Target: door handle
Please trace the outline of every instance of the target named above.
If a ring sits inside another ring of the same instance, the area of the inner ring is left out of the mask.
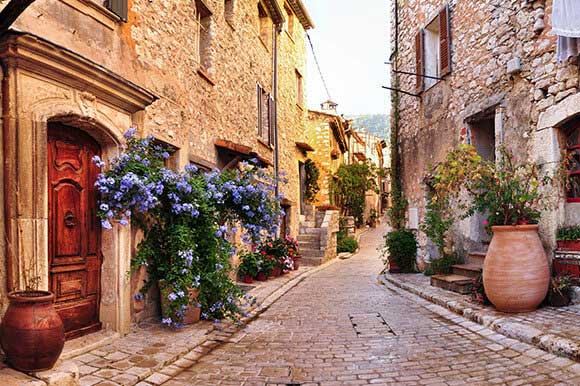
[[[71,211],[67,211],[65,214],[64,219],[65,226],[69,228],[73,228],[76,224],[76,219],[74,215]]]

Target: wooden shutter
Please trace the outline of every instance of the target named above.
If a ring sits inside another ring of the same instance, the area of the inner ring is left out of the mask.
[[[440,76],[443,77],[451,72],[451,56],[450,33],[450,29],[449,8],[447,4],[440,12],[439,14],[440,40],[439,38],[440,50]]]
[[[421,29],[417,32],[415,41],[416,57],[416,88],[417,92],[422,92],[424,83],[422,75],[424,74],[423,63],[423,30]]]
[[[128,0],[107,0],[107,8],[118,16],[124,21],[127,21],[128,9]]]
[[[257,109],[258,107],[257,122],[258,136],[261,137],[262,135],[262,97],[263,91],[262,87],[258,84],[257,85]]]

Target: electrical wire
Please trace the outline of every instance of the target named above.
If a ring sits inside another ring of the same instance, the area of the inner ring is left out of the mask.
[[[324,76],[314,48],[310,35],[306,32],[307,37],[312,51],[313,57],[317,66],[321,80],[326,91],[328,98],[329,101],[333,100],[332,99]]]

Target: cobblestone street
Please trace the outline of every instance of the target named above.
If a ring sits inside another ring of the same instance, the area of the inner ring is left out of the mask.
[[[361,252],[349,260],[341,261],[308,278],[275,303],[263,314],[236,335],[236,342],[221,346],[165,385],[341,385],[376,384],[419,385],[486,385],[491,384],[532,385],[580,384],[580,364],[504,337],[442,309],[435,313],[414,302],[412,298],[401,295],[377,283],[377,275],[383,266],[375,249],[380,242],[384,228],[363,235]]]

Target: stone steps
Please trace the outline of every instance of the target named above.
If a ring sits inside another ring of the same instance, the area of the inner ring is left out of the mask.
[[[443,274],[441,275],[435,275],[431,276],[430,281],[432,286],[444,289],[461,294],[470,294],[472,289],[473,279],[462,275],[451,274],[447,275]]]
[[[485,251],[472,251],[468,253],[466,261],[467,264],[478,265],[482,267],[483,265],[486,253]]]
[[[302,227],[301,225],[300,230],[300,234],[320,234],[322,230],[321,228],[316,228]]]
[[[304,248],[300,248],[300,252],[303,258],[316,258],[323,257],[324,255],[324,251],[322,251],[318,248],[319,249]]]
[[[308,266],[317,266],[322,264],[323,257],[307,257],[303,256],[300,262],[301,265]]]
[[[320,241],[320,234],[300,234],[297,236],[297,240],[300,244],[300,242],[313,242]]]
[[[320,241],[319,239],[316,241],[298,241],[298,245],[300,250],[307,249],[320,249]]]
[[[481,274],[482,270],[482,269],[481,265],[473,264],[457,264],[452,266],[453,272],[453,274],[461,276],[464,276],[472,279],[477,277]]]

